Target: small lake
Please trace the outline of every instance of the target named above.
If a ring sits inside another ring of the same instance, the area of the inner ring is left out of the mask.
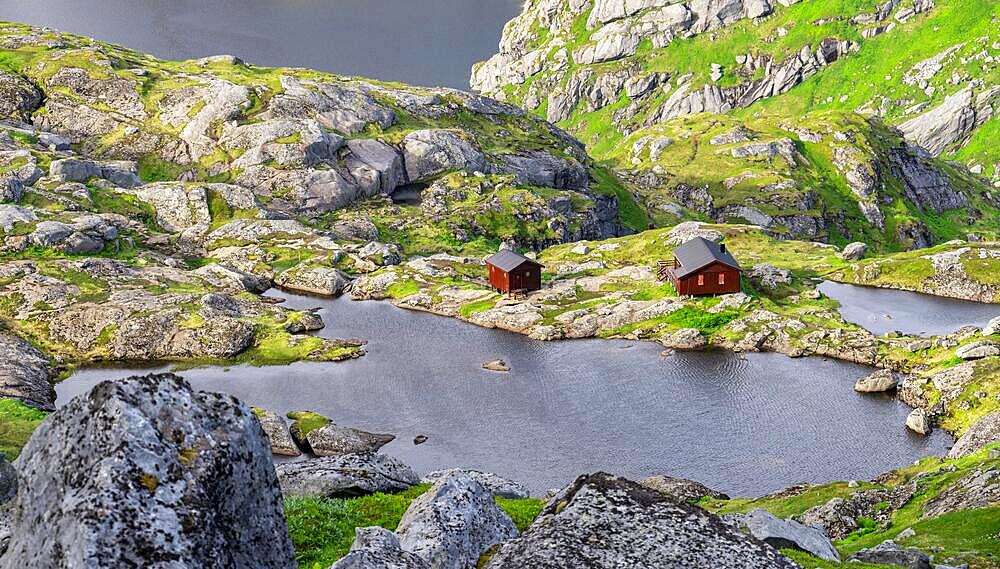
[[[817,358],[791,359],[779,354],[681,353],[664,358],[658,345],[646,342],[587,340],[547,343],[438,316],[395,308],[388,303],[322,299],[281,294],[293,308],[323,307],[324,336],[368,339],[368,355],[357,360],[333,364],[303,363],[273,368],[204,368],[181,373],[198,389],[228,392],[250,404],[282,412],[311,408],[343,425],[398,435],[384,450],[423,472],[460,465],[494,472],[527,482],[535,493],[564,485],[580,473],[604,470],[635,478],[662,473],[695,479],[735,495],[758,495],[797,483],[869,478],[927,455],[944,453],[951,440],[940,431],[927,439],[912,435],[903,426],[909,408],[892,398],[856,395],[853,381],[869,372],[861,366]],[[105,380],[151,370],[87,369],[56,386],[60,404]],[[500,357],[514,368],[507,374],[481,370],[482,362]],[[428,442],[415,447],[413,437],[427,434]]]
[[[520,0],[157,0],[0,0],[0,19],[50,26],[68,32],[121,44],[171,60],[198,58],[228,52],[256,65],[307,67],[329,72],[429,86],[445,86],[467,90],[472,65],[495,54],[504,24],[521,10]]]
[[[969,325],[982,327],[992,319],[1000,315],[1000,305],[973,302],[906,291],[861,286],[825,281],[816,288],[825,295],[842,303],[839,311],[846,321],[860,325],[878,336],[897,331],[907,334],[926,336],[947,334]]]

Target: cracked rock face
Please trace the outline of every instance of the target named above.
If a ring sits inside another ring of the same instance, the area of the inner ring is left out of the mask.
[[[948,454],[948,458],[960,458],[971,454],[992,443],[1000,442],[1000,412],[995,412],[986,415],[972,426],[955,444]]]
[[[266,439],[250,409],[230,396],[193,391],[182,379],[169,373],[101,383],[88,394],[79,396],[49,417],[35,432],[17,462],[22,487],[12,506],[13,533],[8,551],[0,561],[3,569],[23,569],[78,566],[116,568],[133,566],[139,561],[159,567],[199,566],[293,568],[296,562],[284,519],[282,503]]]
[[[4,72],[0,72],[0,119],[11,120],[22,122],[29,122],[31,114],[42,104],[42,93],[37,87],[19,75]]]
[[[521,536],[505,544],[486,566],[490,569],[541,568],[686,568],[693,567],[738,568],[793,568],[798,567],[770,546],[723,523],[719,518],[694,506],[679,502],[629,481],[601,473],[581,477],[550,501],[534,524]]]

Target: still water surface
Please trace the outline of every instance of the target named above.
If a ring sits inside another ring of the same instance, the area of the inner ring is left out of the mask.
[[[778,354],[684,353],[664,358],[655,343],[591,340],[546,343],[433,315],[402,310],[385,303],[287,296],[289,307],[319,307],[327,325],[323,336],[367,338],[369,354],[359,360],[332,364],[301,363],[274,368],[206,368],[182,373],[198,389],[229,392],[250,404],[282,412],[312,408],[345,425],[398,435],[385,449],[422,472],[454,465],[488,470],[525,481],[536,492],[563,485],[579,474],[603,469],[635,478],[661,473],[697,479],[735,495],[757,495],[796,483],[869,478],[924,456],[944,452],[950,440],[941,432],[925,439],[911,435],[903,426],[908,409],[892,398],[856,395],[851,385],[868,370],[854,365],[816,358],[792,359]],[[60,404],[103,380],[147,370],[85,369],[57,386]],[[505,375],[480,369],[483,361],[503,357],[514,369]],[[411,441],[418,433],[430,436],[427,443],[416,447]]]
[[[355,75],[427,86],[444,86],[467,89],[471,66],[495,53],[504,24],[520,11],[520,0],[0,0],[0,19],[47,26],[124,45],[168,59],[190,59],[229,52],[257,65],[306,67],[347,75]]]
[[[878,335],[894,331],[924,336],[948,334],[968,325],[983,326],[993,318],[1000,316],[1000,305],[980,303],[897,290],[858,286],[827,281],[816,287],[827,296],[841,302],[840,312],[846,321],[857,324]]]

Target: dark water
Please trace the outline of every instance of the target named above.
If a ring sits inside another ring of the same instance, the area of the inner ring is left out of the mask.
[[[356,75],[428,86],[445,86],[467,89],[471,65],[495,53],[504,24],[520,11],[520,0],[0,0],[0,19],[50,26],[69,32],[126,45],[168,59],[192,59],[226,52],[258,65],[307,67],[347,75]]]
[[[943,453],[949,441],[942,433],[926,439],[913,436],[903,427],[908,408],[893,399],[861,396],[852,391],[853,382],[867,371],[862,367],[820,359],[794,359],[771,354],[690,353],[664,358],[656,344],[595,340],[542,343],[515,334],[479,328],[456,320],[397,309],[385,303],[291,297],[287,305],[298,307],[324,306],[322,314],[328,325],[322,335],[369,339],[369,354],[359,360],[334,364],[305,363],[271,368],[198,369],[182,373],[197,388],[231,393],[251,404],[282,412],[307,408],[327,414],[340,424],[396,434],[398,439],[383,449],[424,472],[443,467],[463,466],[492,471],[527,482],[535,492],[563,485],[579,474],[603,469],[633,478],[662,473],[696,479],[737,495],[757,495],[795,483],[869,478],[929,454]],[[130,375],[134,370],[83,370],[57,387],[61,403],[105,379]],[[481,370],[481,363],[500,356],[514,368],[508,375]],[[430,436],[427,443],[415,447],[411,441],[418,433]]]
[[[878,335],[894,331],[925,336],[948,334],[968,325],[983,326],[993,318],[1000,316],[1000,305],[980,303],[897,290],[858,286],[827,281],[818,286],[818,290],[841,303],[840,312],[845,320],[859,325]]]

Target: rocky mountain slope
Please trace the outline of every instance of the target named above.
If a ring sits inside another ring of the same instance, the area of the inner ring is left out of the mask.
[[[476,89],[546,117],[580,136],[594,155],[623,173],[655,219],[668,223],[683,218],[753,222],[779,234],[841,243],[863,239],[884,249],[918,248],[973,232],[996,236],[998,201],[993,184],[1000,184],[995,138],[1000,95],[997,60],[1000,56],[997,4],[988,1],[902,0],[827,2],[815,0],[623,1],[605,0],[533,0],[506,26],[499,53],[473,70],[472,85]]]

